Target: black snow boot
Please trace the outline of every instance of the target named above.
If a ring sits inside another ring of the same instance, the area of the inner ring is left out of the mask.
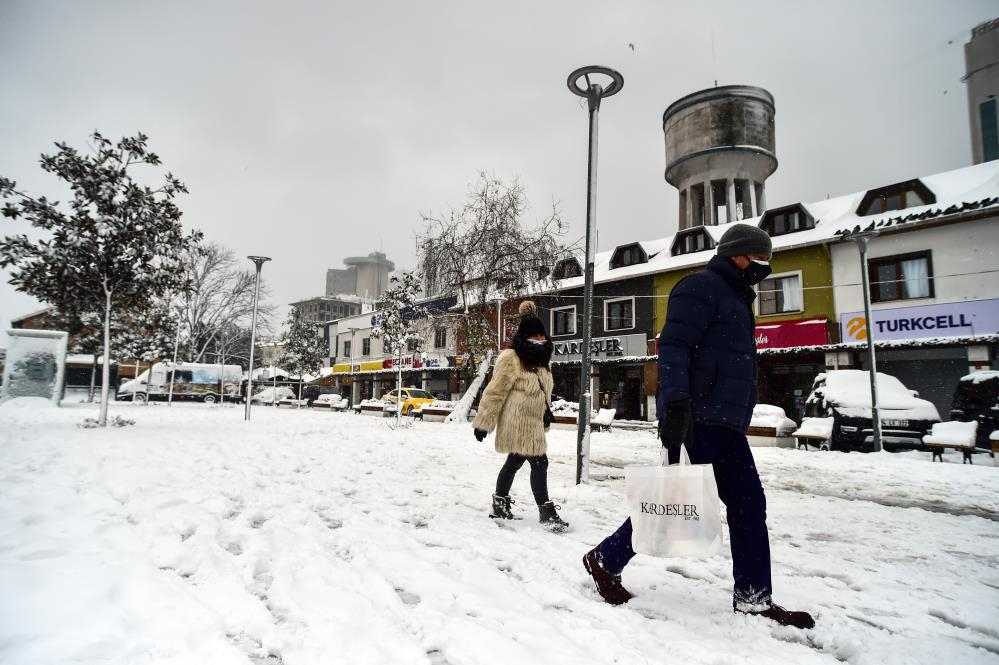
[[[809,613],[801,611],[790,611],[778,605],[774,604],[767,609],[758,611],[744,611],[737,609],[734,611],[754,616],[760,616],[771,620],[782,626],[789,626],[801,629],[809,629],[814,628],[815,622],[813,618]]]
[[[561,533],[566,531],[569,527],[569,523],[564,521],[558,516],[557,512],[561,507],[555,504],[551,500],[543,504],[539,505],[539,521],[545,528],[554,533]]]
[[[500,496],[493,493],[492,500],[492,512],[489,517],[496,519],[507,519],[509,520],[516,519],[512,513],[511,504],[514,503],[509,496]]]
[[[586,553],[583,559],[583,566],[594,581],[599,594],[608,603],[614,605],[620,605],[628,602],[634,596],[621,584],[621,575],[612,575],[601,566],[596,548]]]

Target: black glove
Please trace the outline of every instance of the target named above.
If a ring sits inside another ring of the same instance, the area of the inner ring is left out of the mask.
[[[481,429],[475,428],[474,431],[474,435],[477,441],[481,442],[487,437],[487,432]]]
[[[683,444],[687,443],[691,424],[691,407],[689,398],[672,402],[667,405],[665,413],[659,422],[659,435],[663,445],[668,448],[678,448]]]

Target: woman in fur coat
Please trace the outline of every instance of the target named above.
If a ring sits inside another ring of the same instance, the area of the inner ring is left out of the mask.
[[[493,496],[491,518],[514,519],[511,509],[512,500],[509,495],[515,475],[526,461],[530,464],[530,483],[539,511],[540,523],[553,532],[563,532],[570,526],[557,515],[559,507],[550,500],[547,486],[546,423],[545,415],[549,411],[553,380],[549,364],[554,347],[532,301],[525,301],[519,309],[522,320],[509,348],[498,355],[491,380],[484,390],[473,426],[476,438],[481,442],[490,431],[496,430],[495,450],[507,454],[507,458],[497,477],[496,490]]]

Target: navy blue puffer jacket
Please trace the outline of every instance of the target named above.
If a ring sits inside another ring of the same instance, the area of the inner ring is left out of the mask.
[[[665,414],[667,403],[690,398],[692,417],[695,422],[718,425],[745,432],[749,426],[757,397],[757,371],[754,316],[751,308],[756,295],[730,258],[714,256],[705,270],[687,276],[675,286],[669,297],[666,320],[659,338],[659,373],[658,414]]]

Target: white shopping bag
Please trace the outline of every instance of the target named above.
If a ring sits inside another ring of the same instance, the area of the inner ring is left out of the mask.
[[[633,529],[632,546],[635,552],[660,557],[705,557],[717,554],[722,544],[722,531],[718,493],[712,465],[706,464],[690,465],[685,450],[681,448],[680,464],[671,466],[634,466],[625,468],[626,494]]]

